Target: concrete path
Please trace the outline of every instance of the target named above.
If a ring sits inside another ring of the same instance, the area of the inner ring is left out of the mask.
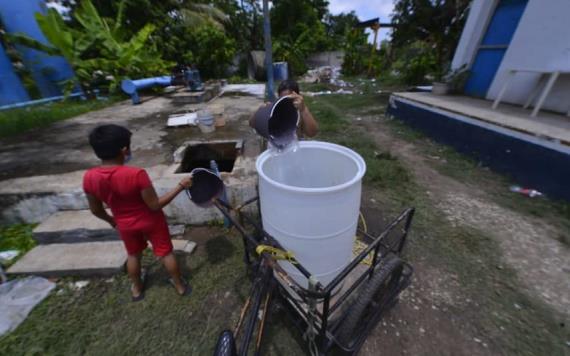
[[[98,242],[63,244],[39,245],[30,251],[11,267],[7,270],[8,274],[18,275],[23,274],[30,274],[49,277],[76,276],[102,276],[113,275],[122,272],[127,256],[122,242],[118,241],[107,241],[105,242]]]

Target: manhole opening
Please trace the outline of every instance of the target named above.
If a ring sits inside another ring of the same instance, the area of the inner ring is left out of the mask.
[[[221,172],[232,172],[236,160],[239,152],[237,141],[231,141],[233,142],[213,143],[205,143],[188,146],[185,150],[181,164],[175,173],[188,173],[197,168],[205,168],[210,169],[210,161],[215,160]]]

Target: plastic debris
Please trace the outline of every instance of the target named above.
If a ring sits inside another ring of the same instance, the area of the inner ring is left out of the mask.
[[[339,79],[341,72],[341,67],[323,66],[308,70],[306,74],[300,79],[300,82],[309,83],[327,83],[342,87],[348,87],[352,86],[351,84]]]
[[[74,283],[74,287],[76,290],[80,290],[87,286],[90,282],[88,281],[78,281]]]
[[[0,252],[0,263],[5,263],[9,262],[19,255],[21,253],[17,250],[6,250],[8,251],[4,251]]]
[[[0,335],[10,332],[23,322],[34,307],[47,297],[50,292],[55,288],[56,284],[42,277],[31,276],[26,278],[14,280],[8,282],[0,285]]]
[[[342,89],[336,90],[338,91],[333,91],[327,90],[329,91],[311,92],[309,92],[303,93],[307,96],[314,97],[312,96],[328,95],[337,94],[335,95],[346,94],[350,95],[355,93],[354,92],[350,90],[345,90],[341,88]]]
[[[265,84],[229,84],[221,88],[223,93],[230,93],[230,94],[235,92],[254,96],[261,97],[265,96]]]
[[[521,194],[527,196],[531,198],[543,196],[543,193],[540,192],[536,190],[527,188],[523,188],[519,186],[511,186],[509,191]]]
[[[170,115],[168,119],[167,124],[168,127],[185,126],[193,125],[193,126],[197,125],[197,114],[195,113],[184,113],[186,114],[182,114]]]

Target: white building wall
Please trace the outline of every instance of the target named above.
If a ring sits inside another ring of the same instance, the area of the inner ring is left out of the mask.
[[[497,0],[473,0],[470,6],[468,18],[466,22],[451,65],[452,69],[457,69],[466,64],[470,67],[475,57],[479,45],[485,33],[488,24],[496,6]]]
[[[520,69],[524,68],[545,70],[560,69],[570,70],[570,0],[529,0],[514,36],[487,94],[487,99],[495,99],[504,83],[508,68]],[[498,0],[474,0],[471,5],[471,9],[452,63],[453,69],[458,68],[465,64],[471,65],[477,53],[478,47],[494,12]],[[516,104],[524,104],[530,93],[538,81],[538,75],[521,73],[517,75],[504,97],[504,101]],[[570,75],[565,75],[560,77],[542,108],[565,113],[570,109]]]
[[[570,0],[529,0],[527,6],[509,47],[487,95],[488,99],[495,99],[504,82],[508,68],[518,69],[565,70],[570,71]],[[560,77],[544,104],[543,108],[566,113],[570,107],[570,74]],[[519,104],[524,104],[533,87],[537,84],[538,74],[517,74],[503,101]]]

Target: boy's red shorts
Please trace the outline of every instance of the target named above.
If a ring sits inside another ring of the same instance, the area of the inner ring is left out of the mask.
[[[171,253],[173,249],[173,247],[169,232],[168,226],[165,219],[157,219],[156,223],[142,229],[132,230],[119,230],[121,238],[129,255],[137,255],[146,249],[148,240],[151,243],[154,255],[159,257],[163,257]]]

